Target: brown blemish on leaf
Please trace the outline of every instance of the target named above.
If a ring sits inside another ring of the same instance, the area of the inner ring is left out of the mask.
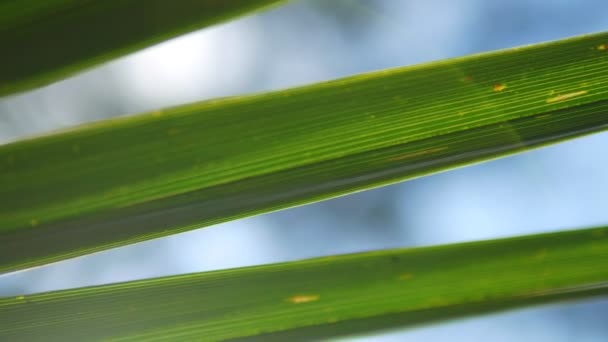
[[[447,149],[447,147],[438,147],[436,148],[428,149],[414,152],[406,154],[391,158],[390,160],[393,161],[397,161],[411,158],[428,154],[439,152]]]
[[[408,280],[412,278],[414,276],[410,273],[404,273],[400,275],[399,276],[399,280]]]
[[[581,91],[574,92],[572,93],[564,94],[553,97],[550,98],[545,101],[548,103],[553,103],[570,99],[579,96],[584,95],[588,93],[585,89]]]
[[[591,237],[600,238],[605,236],[605,231],[600,229],[596,230],[593,230],[591,234],[593,236]]]
[[[501,92],[507,89],[507,85],[503,83],[498,83],[493,86],[493,91],[496,92]]]
[[[296,304],[300,304],[318,301],[320,297],[320,295],[316,294],[306,294],[304,295],[296,295],[289,298],[288,299],[291,303]]]

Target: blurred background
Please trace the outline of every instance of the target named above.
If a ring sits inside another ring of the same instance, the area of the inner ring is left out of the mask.
[[[16,96],[0,98],[0,143],[85,122],[215,97],[271,90],[341,77],[353,74],[561,38],[608,29],[608,2],[604,0],[330,0],[295,0],[285,6],[171,40],[45,88]],[[510,236],[603,224],[608,223],[608,132],[531,152],[307,206],[254,217],[100,253],[26,271],[0,276],[0,297],[190,272],[202,271],[385,248],[427,245]],[[521,310],[449,322],[445,324],[385,332],[349,339],[355,341],[437,341],[441,340],[542,341],[608,341],[608,298],[604,298]]]

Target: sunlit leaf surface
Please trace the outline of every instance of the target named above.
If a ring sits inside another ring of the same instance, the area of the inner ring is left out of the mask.
[[[508,154],[608,128],[608,50],[600,48],[608,41],[608,34],[604,33],[539,45],[378,72],[310,86],[257,95],[215,100],[100,122],[63,132],[0,146],[0,271],[16,270],[233,219],[336,196]]]

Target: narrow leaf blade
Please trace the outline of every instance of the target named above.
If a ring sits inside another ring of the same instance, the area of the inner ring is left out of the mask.
[[[13,0],[0,2],[0,40],[2,47],[0,70],[0,96],[33,88],[51,83],[93,66],[188,32],[215,24],[278,2],[280,0],[171,0],[112,0],[94,1],[64,0]]]
[[[505,239],[421,248],[382,251],[305,260],[301,261],[177,276],[0,299],[0,338],[7,341],[39,339],[56,340],[108,339],[113,340],[169,340],[204,339],[209,341],[248,337],[264,340],[307,340],[375,329],[435,322],[443,319],[560,300],[608,294],[608,227]]]
[[[489,159],[607,129],[608,125],[608,53],[596,47],[608,39],[607,32],[534,46],[380,72],[305,87],[258,95],[216,100],[92,124],[74,130],[0,146],[0,272],[25,268],[233,219],[307,203]]]

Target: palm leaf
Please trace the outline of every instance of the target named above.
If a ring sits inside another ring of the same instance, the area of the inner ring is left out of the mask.
[[[219,340],[244,337],[256,337],[263,341],[275,340],[280,341],[307,340],[376,329],[427,323],[456,316],[469,315],[539,303],[608,294],[608,227],[505,239],[422,248],[380,251],[169,277],[0,299],[0,339],[7,341],[44,339],[48,340]]]
[[[171,0],[105,0],[101,1],[63,0],[7,0],[0,2],[0,41],[2,45],[2,62],[0,66],[0,96],[51,83],[81,70],[199,28],[206,27],[279,1],[275,0]]]
[[[16,270],[242,217],[345,194],[512,153],[605,129],[608,124],[608,54],[597,46],[608,40],[608,34],[604,33],[533,46],[357,76],[321,84],[265,94],[208,101],[146,114],[104,121],[63,132],[0,146],[0,271]]]

